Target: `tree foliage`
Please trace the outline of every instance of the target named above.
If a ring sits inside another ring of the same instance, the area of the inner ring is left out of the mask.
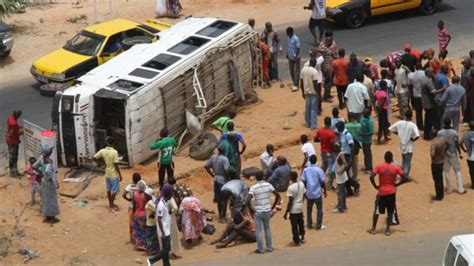
[[[0,0],[0,19],[12,13],[14,13],[25,9],[27,2],[27,0]]]

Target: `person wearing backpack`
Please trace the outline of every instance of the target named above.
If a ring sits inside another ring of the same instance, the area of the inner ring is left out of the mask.
[[[469,170],[469,173],[471,181],[471,189],[474,189],[474,121],[469,122],[469,131],[465,132],[463,136],[461,145],[460,145],[462,150],[467,153],[467,162]]]
[[[352,135],[345,127],[345,123],[341,121],[336,124],[337,131],[338,131],[340,135],[341,151],[344,155],[347,163],[349,166],[347,169],[348,179],[346,182],[347,197],[348,196],[358,195],[360,189],[360,185],[358,181],[353,178],[350,174],[350,170],[352,165],[353,155],[356,151],[357,147],[356,146]],[[353,186],[354,192],[352,189]]]

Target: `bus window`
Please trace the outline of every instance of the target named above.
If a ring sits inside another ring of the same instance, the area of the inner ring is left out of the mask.
[[[167,54],[159,54],[158,56],[154,57],[154,58],[143,65],[145,67],[152,68],[158,70],[163,70],[167,68],[169,66],[173,64],[181,59],[180,57]]]
[[[138,68],[129,73],[129,75],[134,76],[136,76],[142,78],[149,79],[153,78],[159,74],[159,72],[152,71],[140,68]]]
[[[107,86],[113,90],[117,90],[117,89],[130,92],[134,91],[142,86],[143,86],[143,84],[131,81],[119,79],[113,83]]]
[[[176,45],[169,49],[167,50],[170,52],[183,55],[187,55],[196,50],[203,45],[209,41],[209,39],[202,38],[193,36],[188,38],[182,42]]]
[[[204,36],[211,37],[213,38],[218,36],[222,34],[237,24],[238,23],[219,20],[197,32],[197,34]]]

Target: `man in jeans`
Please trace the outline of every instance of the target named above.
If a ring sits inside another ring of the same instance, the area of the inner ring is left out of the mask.
[[[323,216],[323,203],[321,190],[323,190],[324,196],[326,198],[327,194],[325,183],[325,175],[321,168],[317,167],[316,163],[317,159],[316,155],[311,155],[309,159],[310,163],[310,166],[304,169],[302,175],[302,180],[305,185],[306,189],[307,207],[307,225],[309,229],[313,229],[312,213],[312,209],[314,204],[316,204],[317,212],[316,230],[321,230],[327,228],[322,224]]]
[[[301,88],[302,96],[305,101],[305,118],[306,126],[313,130],[317,128],[317,124],[318,106],[319,96],[317,93],[319,84],[318,83],[318,73],[315,68],[316,64],[316,59],[311,59],[309,66],[304,66],[301,72]]]
[[[262,230],[266,231],[265,232],[265,237],[266,251],[271,252],[273,251],[270,224],[270,220],[272,213],[275,208],[277,203],[280,202],[280,195],[277,193],[272,185],[264,180],[264,176],[262,172],[258,172],[255,176],[257,181],[257,183],[251,187],[249,191],[248,203],[249,205],[253,197],[255,198],[254,207],[253,206],[254,215],[256,226],[257,249],[254,253],[260,254],[264,254],[265,250],[263,247]],[[270,198],[272,192],[276,198],[272,206],[270,203]]]
[[[290,74],[293,84],[292,91],[298,91],[298,85],[300,73],[300,66],[301,62],[300,51],[300,41],[298,37],[294,34],[294,30],[291,26],[286,29],[286,33],[288,37],[287,50],[287,58],[289,61],[289,66]]]
[[[418,128],[415,123],[411,122],[412,116],[412,110],[407,110],[405,114],[405,119],[398,121],[388,129],[392,132],[398,135],[400,142],[399,146],[399,150],[402,156],[402,166],[405,173],[408,177],[411,169],[411,163],[413,155],[414,146],[414,142],[418,140],[420,136]]]
[[[322,169],[325,174],[327,170],[331,168],[333,164],[335,155],[334,156],[334,151],[333,146],[337,140],[336,134],[334,132],[331,127],[331,122],[332,122],[330,117],[325,117],[324,122],[324,128],[321,128],[316,131],[314,139],[315,142],[320,142],[321,149],[322,165]],[[327,186],[329,190],[334,189],[333,184],[334,175],[330,172],[329,179],[327,182]]]
[[[213,177],[214,181],[214,200],[217,204],[220,222],[223,222],[225,219],[225,210],[227,206],[223,205],[223,200],[220,195],[221,195],[221,190],[224,185],[230,178],[230,164],[228,158],[224,154],[224,149],[222,146],[218,146],[218,155],[213,155],[206,164],[205,167],[206,171]]]
[[[147,264],[150,266],[162,259],[163,261],[163,266],[170,266],[170,261],[169,256],[171,241],[171,219],[169,207],[167,202],[171,199],[172,195],[172,186],[168,184],[165,184],[162,189],[162,193],[163,197],[159,201],[156,210],[157,230],[158,235],[161,239],[161,250],[157,253],[151,257],[147,258]]]
[[[432,142],[430,149],[431,165],[431,170],[435,188],[436,195],[431,200],[441,201],[444,196],[443,177],[443,166],[444,162],[445,152],[447,148],[447,143],[444,137],[435,137]]]
[[[461,110],[464,112],[466,108],[466,91],[460,84],[460,77],[455,75],[452,79],[452,85],[447,88],[445,92],[442,96],[440,100],[441,105],[445,106],[445,110],[443,114],[443,119],[448,118],[452,120],[453,129],[458,130],[461,116]]]

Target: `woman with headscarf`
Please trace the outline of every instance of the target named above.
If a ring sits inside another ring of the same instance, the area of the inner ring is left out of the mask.
[[[133,213],[132,231],[131,243],[136,250],[141,250],[146,251],[145,237],[146,225],[146,211],[145,207],[150,198],[145,192],[147,187],[146,183],[141,179],[137,184],[137,191],[132,195]]]
[[[191,195],[191,196],[184,198],[180,204],[179,211],[182,215],[182,222],[181,220],[182,227],[182,231],[184,238],[188,244],[191,244],[193,239],[201,240],[202,238],[201,234],[203,229],[206,225],[206,218],[203,209],[202,205],[199,199]]]
[[[59,188],[59,184],[57,178],[57,171],[50,156],[53,152],[53,147],[45,144],[42,148],[42,154],[40,158],[33,164],[33,168],[37,170],[40,174],[41,172],[42,179],[40,187],[41,205],[41,213],[44,218],[43,222],[54,223],[60,221],[55,216],[59,215],[59,208],[57,196],[57,189]]]

